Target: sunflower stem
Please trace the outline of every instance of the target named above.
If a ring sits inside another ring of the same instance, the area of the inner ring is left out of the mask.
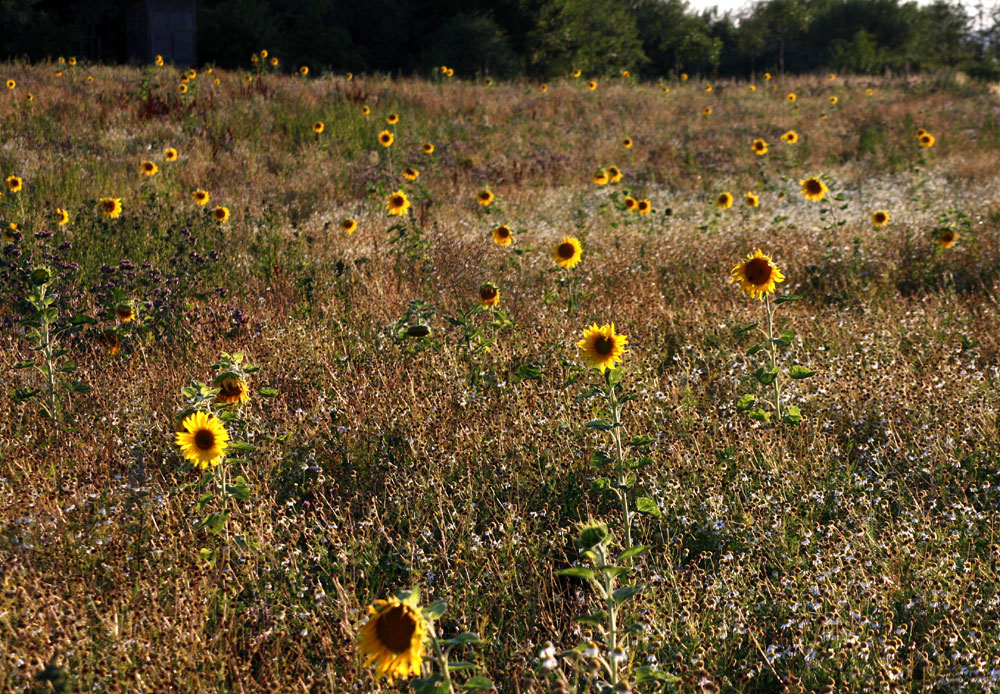
[[[453,685],[449,670],[448,657],[444,650],[443,650],[437,637],[433,622],[428,619],[428,628],[430,639],[436,654],[436,659],[445,683],[447,684],[449,694],[453,692]]]
[[[616,386],[608,386],[608,401],[612,416],[612,422],[614,426],[611,431],[616,448],[617,476],[618,492],[623,511],[626,542],[626,548],[632,548],[631,531],[631,519],[627,492],[624,487],[626,483],[626,474],[621,433],[621,405],[618,401],[615,390]]]
[[[773,326],[773,319],[774,309],[771,304],[769,296],[765,294],[765,303],[768,326],[768,342],[770,351],[771,363],[771,369],[775,376],[773,381],[774,393],[774,405],[777,418],[781,418],[779,375],[777,373],[776,347],[774,339]]]

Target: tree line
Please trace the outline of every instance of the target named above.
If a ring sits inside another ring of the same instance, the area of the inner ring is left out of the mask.
[[[230,68],[248,67],[250,55],[265,47],[289,69],[305,63],[315,70],[425,74],[444,64],[460,75],[554,77],[579,69],[592,77],[628,71],[648,79],[673,75],[744,76],[765,71],[799,73],[825,68],[864,74],[956,68],[983,79],[1000,78],[1000,12],[940,0],[928,5],[892,0],[760,0],[742,12],[695,11],[683,0],[367,0],[205,0],[197,3],[199,62]],[[87,3],[68,3],[51,0],[0,0],[1,57],[37,59],[72,53],[104,62],[126,62],[125,13],[132,0],[93,0]]]

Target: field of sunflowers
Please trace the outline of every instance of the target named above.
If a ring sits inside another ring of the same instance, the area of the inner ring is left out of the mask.
[[[76,59],[0,64],[0,228],[0,690],[15,692],[825,692],[988,692],[1000,688],[1000,471],[998,405],[1000,369],[1000,100],[987,86],[946,74],[888,78],[827,74],[714,82],[684,74],[654,82],[573,73],[547,83],[460,76],[446,66],[423,79],[325,73],[260,52],[245,71],[90,65]]]

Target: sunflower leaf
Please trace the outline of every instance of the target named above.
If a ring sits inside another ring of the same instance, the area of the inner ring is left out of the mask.
[[[789,376],[794,379],[804,379],[813,376],[816,372],[806,367],[799,365],[793,365],[789,371]]]
[[[601,572],[613,579],[620,575],[628,572],[629,568],[614,565],[598,566]]]
[[[424,614],[434,619],[441,617],[445,612],[447,608],[447,600],[439,600],[429,604],[423,608]]]
[[[655,442],[655,438],[648,436],[644,435],[640,435],[633,438],[627,445],[634,448],[642,447],[647,446]]]
[[[254,450],[256,447],[249,443],[240,441],[230,441],[227,447],[231,450]]]
[[[750,410],[747,414],[748,417],[757,421],[766,422],[770,422],[771,413],[769,411],[759,408],[755,408],[757,409]]]
[[[449,671],[465,670],[472,669],[476,669],[479,667],[475,664],[470,662],[462,661],[453,662],[449,661],[448,666]]]
[[[586,614],[575,617],[575,621],[601,628],[603,628],[607,621],[607,616],[605,612],[601,611],[593,614]]]
[[[638,398],[640,395],[633,393],[621,397],[618,401],[619,405],[624,404]]]
[[[564,569],[557,572],[557,575],[564,576],[571,576],[590,580],[594,580],[595,576],[595,572],[593,570],[583,567],[569,567],[571,568]]]
[[[759,352],[765,348],[765,345],[761,344],[756,344],[747,349],[746,354],[751,356]]]
[[[615,428],[615,424],[608,419],[599,419],[597,420],[593,420],[585,424],[586,427],[603,431],[610,431]]]
[[[460,686],[462,689],[468,691],[486,691],[495,689],[494,684],[487,677],[481,676],[477,676],[470,679]]]
[[[612,593],[612,596],[615,601],[619,605],[643,591],[644,586],[624,586],[617,589]]]
[[[592,454],[590,460],[590,467],[597,469],[603,468],[616,460],[603,451],[595,450]]]
[[[788,329],[783,329],[777,338],[772,339],[773,343],[786,347],[790,345],[794,341],[795,333]]]
[[[754,372],[753,377],[764,386],[770,385],[776,380],[778,373],[778,368],[766,369],[764,367],[760,367]]]
[[[759,322],[755,322],[736,329],[736,335],[741,336],[754,329],[759,326]]]
[[[786,414],[781,418],[785,423],[792,424],[798,424],[802,418],[801,412],[797,406],[790,406]]]
[[[279,393],[278,389],[271,387],[261,387],[258,392],[263,397],[276,397]]]
[[[636,510],[640,513],[656,517],[660,517],[661,513],[657,504],[653,499],[646,497],[640,497],[636,499]]]
[[[756,397],[751,394],[744,394],[737,400],[736,407],[736,411],[740,413],[746,412],[752,408],[756,401]]]
[[[35,366],[35,362],[31,360],[24,360],[14,365],[13,369],[19,369],[30,368]]]
[[[629,468],[633,470],[637,470],[647,466],[653,464],[654,461],[651,457],[645,456],[644,457],[637,459],[633,461],[629,464]]]
[[[607,385],[611,387],[618,385],[621,381],[624,375],[623,369],[619,368],[610,368],[605,371]]]
[[[479,635],[471,632],[463,632],[450,639],[444,641],[444,645],[458,645],[475,644],[481,642]]]
[[[633,557],[638,556],[646,552],[651,547],[644,545],[637,545],[629,548],[620,553],[617,559],[618,562],[622,562]]]
[[[803,297],[799,295],[789,294],[780,296],[775,299],[775,304],[781,304],[801,300]]]

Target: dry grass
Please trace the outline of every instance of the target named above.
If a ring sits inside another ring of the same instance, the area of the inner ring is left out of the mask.
[[[578,365],[574,346],[585,323],[613,321],[629,338],[626,385],[638,395],[625,427],[657,438],[638,485],[663,513],[637,521],[636,540],[652,546],[637,571],[650,588],[633,605],[649,628],[629,651],[683,678],[675,691],[698,691],[709,680],[724,691],[991,691],[1000,677],[997,407],[1000,241],[994,172],[1000,144],[997,104],[985,88],[929,78],[917,83],[802,78],[751,94],[744,84],[670,86],[606,84],[589,94],[578,83],[477,85],[382,78],[262,78],[249,87],[237,73],[199,74],[195,98],[180,99],[170,69],[147,73],[162,85],[143,97],[138,69],[81,66],[58,79],[53,65],[6,64],[0,70],[19,87],[0,96],[0,173],[23,175],[27,187],[0,214],[21,227],[26,256],[72,241],[52,256],[80,265],[55,285],[67,308],[100,315],[102,266],[148,262],[169,279],[178,325],[126,340],[121,354],[109,356],[90,327],[65,343],[91,393],[69,397],[58,421],[39,418],[33,405],[0,399],[0,652],[0,689],[15,691],[366,691],[374,689],[353,648],[367,603],[395,588],[421,585],[426,599],[449,599],[443,631],[475,630],[486,640],[474,657],[505,692],[550,691],[535,667],[540,642],[574,647],[587,632],[573,621],[590,600],[582,585],[554,573],[579,559],[570,541],[573,523],[592,515],[620,525],[615,503],[587,489],[597,474],[587,462],[603,438],[583,425],[597,410],[579,395],[596,377]],[[205,378],[219,352],[240,350],[262,367],[252,385],[278,388],[277,399],[254,398],[247,415],[256,447],[241,467],[254,496],[230,522],[260,543],[259,552],[213,567],[198,560],[196,473],[184,468],[169,433],[181,386]],[[788,391],[806,417],[799,426],[760,425],[737,415],[733,406],[758,362],[736,329],[760,318],[760,307],[725,284],[733,263],[757,245],[771,253],[803,300],[782,307],[778,319],[798,334],[789,358],[819,372]],[[471,366],[448,316],[471,305],[485,280],[497,281],[512,325]],[[422,171],[410,190],[426,247],[393,245],[383,201],[407,163]],[[10,366],[30,356],[16,321],[25,280],[8,267],[2,277],[0,355]],[[549,249],[566,232],[584,241],[579,307],[570,316]],[[611,191],[589,183],[594,169],[614,163],[627,174],[621,187],[652,200],[655,214],[640,218],[620,211]],[[394,340],[392,326],[415,298],[434,305],[433,335],[424,346]],[[835,219],[799,197],[798,179],[824,172],[844,199]],[[141,304],[166,284],[125,268],[113,281]],[[221,232],[189,200],[198,186],[234,213]],[[390,160],[374,139],[393,110],[402,116]],[[947,252],[936,251],[931,231],[947,223],[960,230],[961,241]],[[114,223],[98,217],[97,197],[124,197],[125,214]],[[492,244],[488,231],[502,221],[519,231],[512,251]],[[31,384],[32,371],[1,369],[2,392]],[[497,209],[476,206],[474,193],[487,185],[498,195]],[[69,209],[74,221],[57,231],[47,216],[56,206]],[[868,219],[873,209],[890,209],[892,224],[874,231]],[[917,126],[939,138],[930,152],[915,147]],[[737,209],[748,189],[762,196],[759,212]],[[719,213],[712,202],[727,189],[738,205]],[[149,157],[162,173],[143,181],[137,167]],[[790,127],[804,137],[794,148],[777,140]],[[351,237],[336,228],[345,215],[360,220]],[[755,136],[773,148],[763,159],[749,150]],[[540,366],[540,379],[518,380],[518,368]],[[180,149],[180,162],[162,162],[168,145]],[[318,139],[309,128],[316,119],[328,127]]]

